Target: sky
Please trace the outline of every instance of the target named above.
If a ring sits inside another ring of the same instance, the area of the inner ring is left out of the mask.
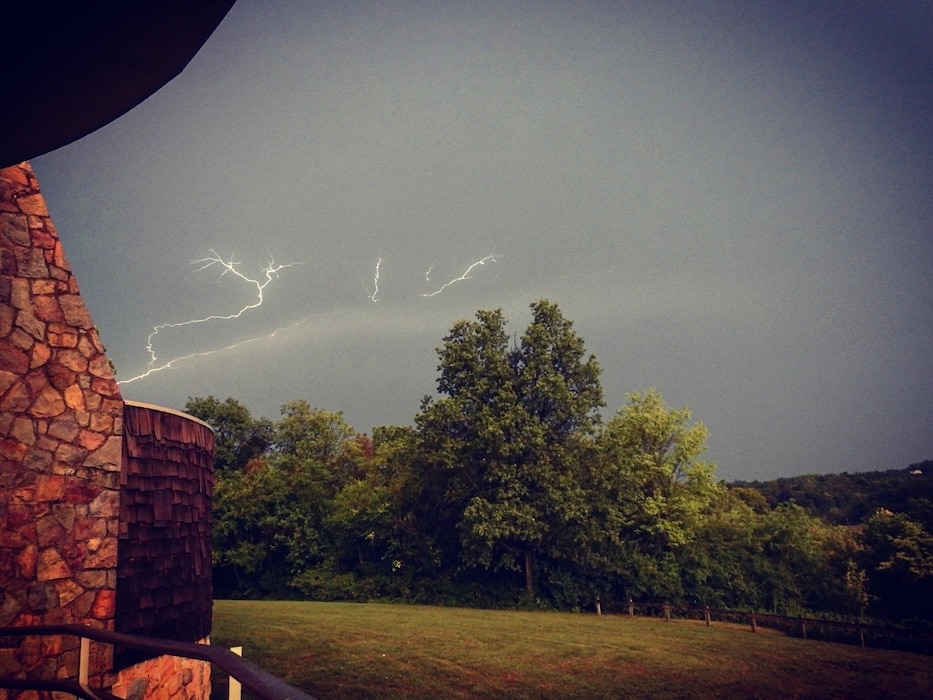
[[[627,394],[656,387],[671,406],[686,406],[710,431],[708,455],[722,480],[756,480],[810,473],[896,469],[933,457],[933,7],[926,2],[379,2],[269,2],[239,0],[182,74],[139,106],[90,136],[31,161],[71,263],[127,398],[182,409],[189,396],[235,397],[256,415],[277,419],[282,403],[297,399],[342,414],[361,433],[380,425],[411,425],[423,396],[435,393],[439,347],[452,325],[482,309],[503,309],[512,334],[521,335],[538,298],[556,303],[602,365],[606,420],[625,404]]]

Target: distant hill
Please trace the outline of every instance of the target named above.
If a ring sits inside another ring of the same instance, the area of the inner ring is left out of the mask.
[[[923,523],[928,532],[933,528],[933,460],[927,460],[899,470],[850,473],[806,475],[761,482],[737,481],[727,484],[731,487],[753,488],[763,494],[772,508],[783,502],[793,501],[812,514],[832,523],[850,525],[858,523],[879,508],[907,514],[911,519]]]

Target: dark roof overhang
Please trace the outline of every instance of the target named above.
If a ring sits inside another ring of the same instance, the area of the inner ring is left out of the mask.
[[[157,91],[182,71],[227,14],[235,0],[102,0],[95,2],[37,2],[18,2],[1,12],[4,74],[0,79],[0,167],[6,167],[43,154],[77,140],[116,119]]]

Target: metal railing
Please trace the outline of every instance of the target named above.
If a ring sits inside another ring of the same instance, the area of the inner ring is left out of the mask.
[[[17,627],[0,627],[0,637],[63,636],[72,636],[80,638],[78,681],[0,678],[0,688],[58,691],[69,693],[82,700],[121,700],[101,689],[91,689],[88,684],[88,673],[90,640],[159,656],[167,655],[209,662],[221,669],[261,700],[315,700],[315,698],[288,684],[226,648],[188,642],[160,639],[104,630],[76,624]]]

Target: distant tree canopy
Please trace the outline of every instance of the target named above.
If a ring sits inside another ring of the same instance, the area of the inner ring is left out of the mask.
[[[273,443],[273,427],[271,422],[265,419],[254,419],[248,409],[233,398],[228,398],[222,402],[212,396],[204,398],[190,398],[184,407],[186,412],[206,422],[213,428],[215,436],[215,468],[219,470],[243,469],[249,461],[264,454]]]
[[[860,523],[880,509],[903,512],[924,525],[927,530],[933,530],[933,460],[910,465],[905,469],[855,473],[823,474],[811,474],[759,482],[734,482],[731,486],[750,488],[762,494],[771,508],[791,500],[811,514],[837,524],[852,525]]]
[[[341,415],[296,399],[283,404],[278,420],[255,419],[236,399],[190,398],[185,410],[214,426],[217,446],[214,516],[214,590],[219,597],[304,597],[326,600],[392,598],[416,602],[492,606],[584,607],[600,597],[605,607],[632,598],[792,613],[818,610],[846,616],[868,612],[906,617],[903,591],[930,592],[932,557],[928,500],[905,500],[903,512],[870,510],[859,529],[831,523],[800,503],[777,500],[758,484],[726,485],[713,479],[714,465],[703,460],[708,432],[685,408],[670,408],[656,389],[633,393],[611,418],[603,423],[599,365],[556,305],[543,299],[531,305],[532,321],[512,343],[502,311],[478,311],[474,320],[457,321],[438,349],[437,396],[426,397],[411,426],[380,426],[370,436],[357,434]],[[843,509],[839,495],[825,501]]]
[[[871,472],[797,476],[762,482],[735,482],[732,489],[757,493],[770,506],[783,507],[791,504],[826,522],[849,524],[855,546],[849,573],[849,580],[861,579],[868,608],[882,617],[933,619],[933,478],[933,460],[910,465],[906,469]]]

